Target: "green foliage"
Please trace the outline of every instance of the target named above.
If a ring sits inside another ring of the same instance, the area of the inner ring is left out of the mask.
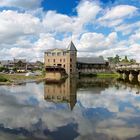
[[[123,60],[122,58],[122,61],[120,62],[129,63],[129,61],[126,55]]]
[[[136,64],[136,60],[134,59],[130,59],[130,63],[132,64]]]
[[[124,58],[122,58],[118,55],[114,56],[116,57],[108,57],[108,59],[109,63],[114,64],[118,64],[122,62],[122,63],[135,64],[136,62],[136,60],[134,59],[130,59],[130,61],[126,55]]]
[[[4,67],[0,67],[0,72],[5,71],[9,71],[9,69]]]
[[[4,67],[0,67],[0,71],[1,73],[4,69]]]
[[[16,67],[14,67],[13,70],[15,73],[17,71]]]
[[[0,76],[0,82],[7,82],[9,80],[5,78],[6,77]]]
[[[108,61],[111,63],[115,64],[119,63],[121,58],[120,59],[119,55],[114,56],[116,57],[108,57]]]

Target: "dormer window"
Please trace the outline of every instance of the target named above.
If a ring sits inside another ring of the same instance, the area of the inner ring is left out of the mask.
[[[53,52],[52,55],[53,56],[55,56],[57,54]]]
[[[61,52],[57,52],[57,56],[61,56]]]
[[[63,52],[64,57],[66,54],[66,52]]]

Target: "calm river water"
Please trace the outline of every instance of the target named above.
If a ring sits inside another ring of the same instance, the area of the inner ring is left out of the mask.
[[[60,83],[52,84],[41,82],[43,83],[28,83],[24,85],[12,86],[0,86],[0,140],[140,140],[140,97],[139,92],[140,90],[139,83],[125,83],[122,81],[117,81],[113,79],[81,78],[83,79],[68,79]]]

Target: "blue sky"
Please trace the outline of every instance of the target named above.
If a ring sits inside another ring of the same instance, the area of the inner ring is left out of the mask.
[[[78,56],[98,56],[102,55],[106,58],[110,56],[114,56],[118,53],[122,58],[126,55],[130,58],[138,59],[136,60],[140,62],[140,57],[138,52],[140,52],[140,1],[138,0],[74,0],[23,0],[25,1],[17,0],[1,0],[0,5],[0,48],[1,46],[0,55],[0,59],[25,58],[31,61],[38,60],[43,60],[44,51],[50,48],[66,48],[71,40],[72,39],[74,43],[78,50]]]
[[[42,6],[44,11],[50,10],[54,10],[58,12],[59,13],[71,15],[75,15],[76,13],[75,7],[77,6],[80,0],[68,0],[70,1],[66,0],[58,0],[60,1],[56,0],[46,0],[42,1],[41,7]]]

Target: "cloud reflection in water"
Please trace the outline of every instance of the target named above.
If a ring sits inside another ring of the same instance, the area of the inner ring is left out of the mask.
[[[0,86],[0,135],[4,140],[11,140],[11,136],[14,140],[23,138],[26,139],[37,139],[41,140],[46,139],[52,139],[57,140],[62,139],[79,140],[90,139],[88,140],[97,139],[101,139],[108,140],[113,138],[116,139],[139,139],[140,121],[139,114],[140,116],[140,95],[136,94],[135,90],[130,90],[130,87],[126,87],[122,84],[118,84],[110,85],[109,83],[105,86],[103,86],[103,81],[101,86],[100,82],[95,79],[96,82],[92,81],[92,83],[90,87],[85,86],[86,82],[82,81],[82,84],[78,83],[77,89],[71,89],[69,84],[66,88],[69,88],[69,94],[64,95],[63,97],[67,96],[67,100],[63,100],[63,102],[58,102],[56,100],[52,102],[44,98],[48,95],[48,93],[44,93],[46,85],[43,83],[37,84],[33,83],[29,83],[25,85],[17,86]],[[70,99],[72,93],[73,100],[77,102],[73,108],[73,110],[70,109],[69,103]],[[62,83],[61,90],[63,91],[62,87],[64,83]],[[73,88],[77,88],[74,85]],[[51,85],[49,85],[52,89]],[[60,96],[58,99],[60,100]]]

